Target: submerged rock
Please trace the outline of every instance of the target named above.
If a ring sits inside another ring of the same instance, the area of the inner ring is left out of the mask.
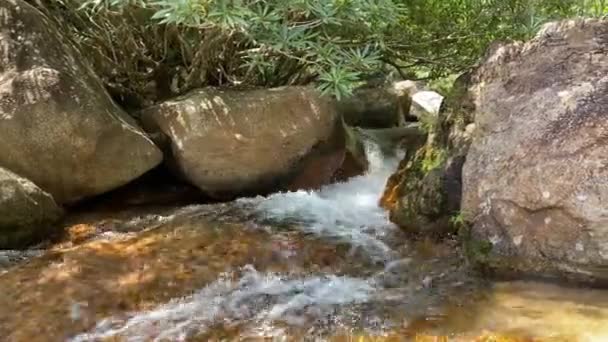
[[[467,219],[473,222],[471,240],[473,256],[494,270],[544,276],[570,277],[577,280],[608,280],[608,220],[606,212],[608,193],[608,172],[606,165],[608,150],[608,65],[608,20],[580,20],[547,24],[531,42],[496,46],[473,76],[476,132],[463,170],[463,194],[462,209]]]
[[[127,183],[160,163],[162,154],[145,135],[111,99],[100,82],[76,51],[44,15],[22,0],[13,0],[0,2],[0,43],[2,54],[0,61],[0,76],[2,80],[0,93],[0,165],[29,179],[51,195],[60,203],[72,202],[108,191]]]
[[[59,220],[62,214],[62,211],[55,202],[51,195],[43,191],[30,181],[15,174],[3,168],[0,168],[0,249],[24,247],[22,246],[44,237],[51,229],[53,224]]]
[[[217,198],[228,198],[238,195],[268,193],[281,190],[315,188],[327,183],[342,164],[345,151],[345,134],[340,115],[336,112],[334,103],[308,87],[284,87],[273,89],[240,91],[232,90],[202,89],[144,110],[140,114],[145,127],[151,132],[156,132],[160,142],[165,148],[174,170],[206,193]]]

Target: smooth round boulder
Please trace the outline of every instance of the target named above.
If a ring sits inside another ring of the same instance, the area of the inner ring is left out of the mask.
[[[68,203],[109,191],[131,181],[160,163],[163,154],[125,112],[115,105],[100,82],[73,46],[53,26],[52,22],[35,8],[21,0],[5,0],[0,3],[0,121],[0,165],[30,180],[49,193],[60,203]]]
[[[608,20],[577,20],[547,24],[531,42],[495,46],[472,78],[474,83],[471,89],[475,106],[475,131],[463,171],[463,188],[462,211],[472,227],[469,245],[472,257],[500,273],[596,282],[608,282],[608,53]]]
[[[52,226],[62,215],[62,210],[55,202],[51,195],[45,192],[28,180],[0,167],[0,249],[15,248],[22,247],[40,238],[44,238],[47,233],[51,230]]]
[[[143,125],[165,148],[168,161],[172,169],[212,197],[222,199],[242,195],[266,194],[276,191],[316,188],[329,182],[336,171],[343,163],[345,152],[345,134],[340,115],[336,111],[334,101],[322,96],[314,89],[306,87],[283,87],[274,89],[242,90],[200,89],[180,97],[143,110],[140,114]]]

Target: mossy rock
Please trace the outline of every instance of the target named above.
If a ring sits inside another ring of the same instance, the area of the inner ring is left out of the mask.
[[[385,192],[380,202],[383,207],[389,210],[391,220],[408,232],[438,235],[443,235],[456,232],[456,227],[450,223],[450,218],[458,212],[460,207],[462,168],[472,135],[471,118],[463,109],[467,106],[463,103],[466,93],[462,90],[467,78],[459,78],[452,95],[446,99],[447,106],[443,106],[441,112],[431,121],[423,121],[421,127],[426,131],[426,141],[419,145],[413,144],[408,146],[406,156],[400,164],[398,171],[389,178]]]
[[[449,216],[444,214],[448,211],[448,199],[446,185],[448,183],[446,161],[440,161],[430,169],[426,169],[428,165],[428,160],[424,149],[421,149],[405,167],[402,173],[401,180],[394,190],[396,193],[392,194],[394,201],[393,206],[390,210],[390,219],[407,231],[417,233],[444,233],[450,231]]]

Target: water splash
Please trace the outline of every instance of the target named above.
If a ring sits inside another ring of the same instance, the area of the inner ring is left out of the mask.
[[[366,174],[352,178],[346,182],[333,184],[324,187],[318,191],[298,191],[273,194],[267,197],[259,197],[252,199],[241,199],[237,203],[252,205],[260,217],[273,223],[288,223],[295,228],[327,240],[347,243],[356,248],[360,248],[374,259],[384,261],[392,259],[394,253],[380,238],[395,228],[393,224],[388,220],[388,213],[378,206],[378,202],[384,189],[387,180],[397,167],[400,156],[392,158],[385,158],[382,154],[379,147],[370,142],[366,144],[367,157],[370,163],[370,168]]]
[[[103,320],[90,332],[73,337],[70,342],[96,341],[111,338],[120,338],[131,342],[148,341],[183,341],[190,337],[204,332],[217,323],[252,321],[258,327],[270,327],[274,321],[282,321],[292,325],[300,325],[305,323],[308,317],[318,317],[329,312],[336,306],[366,302],[374,290],[373,281],[332,275],[324,276],[314,276],[297,279],[293,279],[273,273],[259,273],[251,266],[247,266],[242,269],[241,279],[233,280],[235,274],[225,273],[217,280],[191,296],[172,301],[151,311],[131,315],[126,319],[115,317]]]

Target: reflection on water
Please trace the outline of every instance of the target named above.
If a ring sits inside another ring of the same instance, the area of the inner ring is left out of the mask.
[[[372,167],[368,174],[312,192],[298,191],[216,205],[193,206],[167,211],[151,225],[140,219],[116,221],[114,231],[125,231],[130,234],[119,239],[106,234],[80,246],[55,247],[51,256],[35,259],[29,264],[7,270],[0,278],[0,287],[6,294],[0,297],[0,335],[11,341],[210,341],[259,340],[263,337],[275,340],[346,341],[412,341],[448,341],[444,339],[425,339],[420,336],[449,336],[451,341],[608,341],[608,291],[570,288],[530,282],[489,282],[478,277],[468,268],[456,241],[410,240],[389,222],[386,213],[376,205],[385,182],[397,163],[396,159],[384,159],[373,146],[367,146]],[[151,228],[138,233],[134,227]]]
[[[608,341],[608,293],[604,291],[588,289],[565,288],[553,285],[530,282],[504,282],[494,284],[493,289],[486,300],[476,304],[476,313],[474,317],[470,317],[472,323],[469,329],[477,332],[482,329],[507,332],[513,335],[526,336],[552,337],[570,341]]]

